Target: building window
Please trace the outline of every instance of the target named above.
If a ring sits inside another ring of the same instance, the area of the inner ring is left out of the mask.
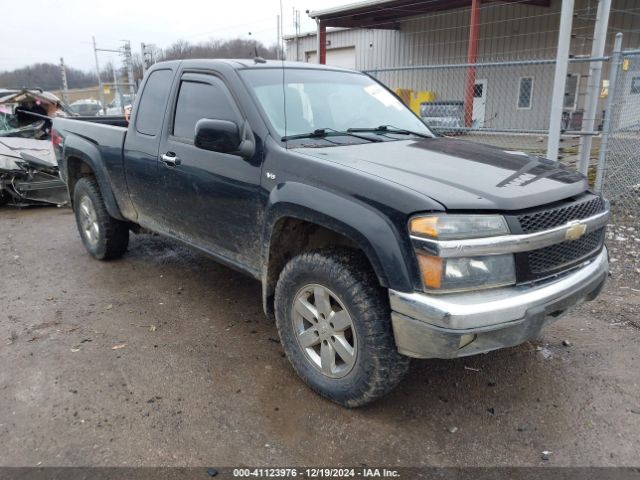
[[[532,104],[534,81],[534,77],[521,77],[519,81],[518,100],[518,109],[531,109]]]
[[[566,82],[565,89],[564,108],[568,110],[575,110],[577,103],[578,91],[580,75],[578,74],[568,74]]]
[[[640,77],[637,76],[632,78],[630,94],[640,94]]]

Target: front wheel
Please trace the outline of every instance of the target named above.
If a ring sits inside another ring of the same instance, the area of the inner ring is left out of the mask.
[[[75,184],[74,193],[74,209],[77,226],[83,243],[90,254],[98,260],[107,260],[121,257],[127,249],[129,237],[128,223],[117,220],[109,215],[95,178],[91,177],[83,177]]]
[[[355,407],[367,404],[386,394],[398,384],[408,370],[409,359],[397,352],[392,331],[389,306],[385,291],[381,288],[366,259],[360,252],[348,249],[324,249],[302,254],[294,258],[285,266],[278,281],[275,298],[276,324],[286,355],[297,373],[312,389],[329,399],[344,406]]]

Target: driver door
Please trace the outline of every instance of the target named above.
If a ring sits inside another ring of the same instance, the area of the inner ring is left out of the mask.
[[[159,183],[162,189],[159,208],[164,229],[171,235],[235,263],[257,268],[259,253],[259,207],[260,165],[253,165],[239,156],[201,149],[194,145],[195,125],[198,120],[205,118],[232,121],[241,126],[245,120],[233,96],[221,78],[215,74],[183,72],[176,92],[172,118],[159,149]]]

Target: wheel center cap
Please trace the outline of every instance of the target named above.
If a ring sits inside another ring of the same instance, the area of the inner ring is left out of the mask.
[[[319,333],[323,340],[326,339],[330,336],[331,330],[328,324],[325,320],[320,320],[320,321],[318,325],[318,329]]]

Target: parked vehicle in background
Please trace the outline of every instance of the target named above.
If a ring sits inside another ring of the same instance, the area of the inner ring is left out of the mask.
[[[82,100],[79,100],[72,103],[70,105],[71,110],[76,114],[82,116],[90,116],[99,115],[103,111],[103,107],[101,103],[97,100],[93,99],[86,99]]]
[[[454,135],[463,133],[464,123],[464,101],[433,101],[431,102],[423,102],[420,106],[420,116],[427,125],[440,134],[447,135]]]
[[[609,203],[589,190],[586,178],[552,161],[436,135],[387,88],[359,72],[317,65],[257,60],[188,60],[155,64],[146,75],[127,128],[62,118],[54,120],[53,144],[72,202],[80,235],[88,253],[103,261],[124,255],[131,230],[147,229],[182,241],[261,281],[264,312],[274,316],[284,350],[295,371],[311,388],[335,402],[352,407],[367,404],[391,390],[406,373],[410,358],[450,358],[471,355],[518,344],[536,337],[541,329],[581,302],[595,298],[605,282],[608,266],[604,239]]]
[[[52,93],[37,89],[20,89],[18,90],[8,90],[0,91],[0,135],[8,137],[21,136],[31,138],[49,138],[51,124],[50,119],[56,116],[72,114],[68,106]]]
[[[126,111],[131,109],[134,100],[133,96],[129,95],[117,95],[107,106],[106,111],[100,110],[96,115],[124,115]]]
[[[49,141],[36,140],[24,138],[15,138],[11,146],[7,144],[6,138],[0,137],[0,206],[10,203],[18,205],[25,205],[41,203],[47,203],[61,205],[67,203],[68,197],[65,184],[59,179],[58,167]]]
[[[51,127],[51,120],[54,116],[71,114],[70,110],[53,94],[36,89],[0,90],[0,206],[9,203],[20,205],[44,202],[63,205],[67,199],[66,189],[59,177],[57,164],[50,141]]]

